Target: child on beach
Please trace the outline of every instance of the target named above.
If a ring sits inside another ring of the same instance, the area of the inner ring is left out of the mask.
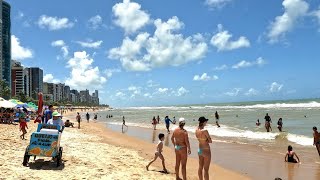
[[[300,162],[299,158],[295,152],[294,152],[292,147],[290,144],[288,147],[288,152],[286,154],[285,158],[285,162],[297,163]],[[295,155],[296,157],[298,160],[298,161],[295,159],[294,158]]]
[[[162,156],[163,143],[165,136],[163,133],[160,133],[158,136],[160,141],[159,142],[157,145],[157,146],[154,159],[146,166],[147,172],[149,169],[149,167],[158,157],[162,160],[163,170],[166,174],[167,172],[167,170],[165,166],[165,160],[163,154]]]
[[[22,135],[20,137],[23,141],[25,139],[24,135],[27,133],[26,128],[28,129],[27,122],[25,120],[25,115],[24,114],[20,114],[19,121],[20,131],[22,131]]]

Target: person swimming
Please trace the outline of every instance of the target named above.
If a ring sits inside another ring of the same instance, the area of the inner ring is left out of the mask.
[[[260,126],[262,124],[259,122],[259,118],[256,123],[256,126]]]
[[[294,152],[292,147],[290,144],[288,147],[288,152],[286,154],[285,158],[285,162],[297,163],[300,162],[299,158],[295,152]],[[298,161],[295,159],[294,158],[295,155],[296,157],[298,160]]]
[[[200,117],[198,121],[199,121],[199,124],[198,128],[195,133],[197,138],[199,142],[198,154],[199,158],[199,164],[198,173],[199,179],[202,179],[209,180],[209,169],[211,161],[211,152],[209,143],[213,143],[212,142],[211,138],[207,130],[204,129],[208,121],[209,120],[204,117]],[[203,173],[204,170],[204,175]]]

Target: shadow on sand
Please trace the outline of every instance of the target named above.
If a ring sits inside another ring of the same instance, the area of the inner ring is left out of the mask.
[[[57,167],[57,162],[52,160],[49,160],[49,157],[48,160],[40,159],[36,159],[35,161],[31,160],[29,163],[28,167],[31,169],[38,170],[63,170],[65,166],[64,163],[68,160],[63,161],[63,159],[59,167]]]

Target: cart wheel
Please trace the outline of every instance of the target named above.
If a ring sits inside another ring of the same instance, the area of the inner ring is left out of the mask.
[[[27,166],[28,163],[30,158],[30,155],[28,155],[28,147],[30,146],[28,146],[25,151],[23,162],[23,166]]]
[[[61,164],[62,160],[62,150],[60,147],[59,150],[60,150],[58,155],[57,158],[57,166],[58,168]]]

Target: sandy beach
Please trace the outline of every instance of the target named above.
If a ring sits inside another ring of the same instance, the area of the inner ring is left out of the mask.
[[[50,179],[54,178],[73,179],[175,179],[174,169],[175,157],[172,149],[164,147],[164,155],[166,159],[166,164],[169,174],[161,173],[161,162],[157,161],[150,167],[150,171],[146,171],[145,166],[153,156],[155,148],[154,144],[107,129],[103,123],[83,122],[80,130],[76,128],[66,128],[62,136],[61,145],[64,149],[63,156],[63,163],[60,167],[56,167],[54,162],[49,158],[39,157],[34,161],[32,157],[30,159],[29,167],[22,166],[23,154],[28,144],[31,133],[35,131],[37,125],[32,122],[28,123],[29,128],[26,141],[19,138],[20,133],[18,125],[14,125],[0,124],[0,147],[1,151],[0,162],[0,179]],[[249,178],[235,172],[213,165],[210,170],[210,175],[211,179],[249,179]],[[188,179],[198,179],[197,175],[198,161],[196,158],[189,158],[187,170],[188,174]],[[74,118],[65,116],[63,120],[70,119],[72,122]]]

